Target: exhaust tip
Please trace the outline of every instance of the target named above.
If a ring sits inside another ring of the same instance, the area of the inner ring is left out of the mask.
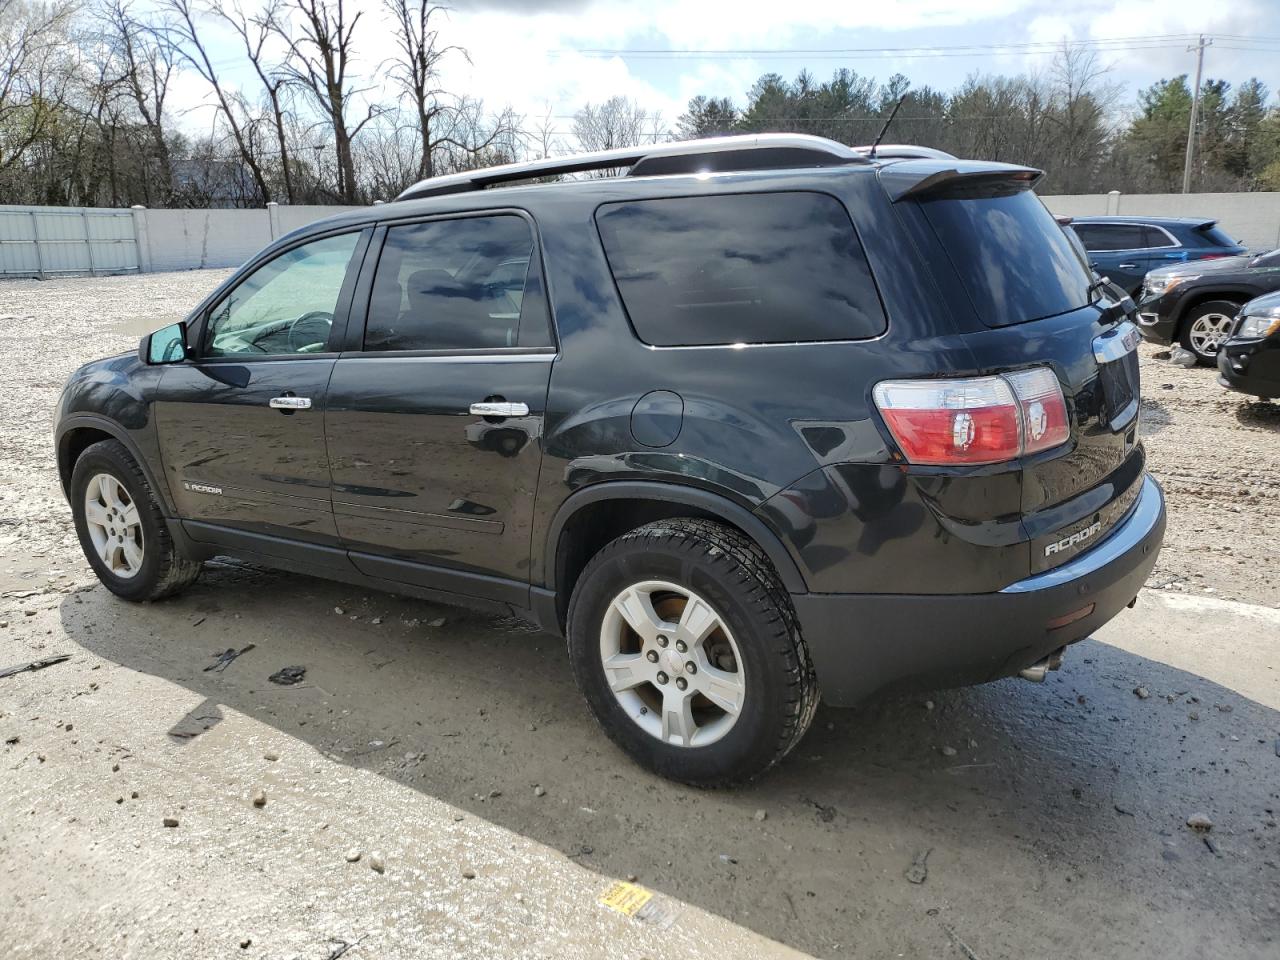
[[[1061,668],[1066,647],[1060,647],[1051,654],[1030,666],[1021,670],[1018,675],[1026,680],[1037,683],[1044,682],[1049,671],[1055,671]]]
[[[1048,657],[1020,671],[1019,676],[1028,681],[1038,683],[1044,682],[1049,668]]]

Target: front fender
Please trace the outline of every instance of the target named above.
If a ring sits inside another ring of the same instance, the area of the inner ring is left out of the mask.
[[[59,474],[64,493],[68,493],[74,460],[85,447],[107,436],[121,442],[138,463],[167,516],[173,516],[173,502],[160,463],[158,438],[152,414],[152,400],[164,368],[147,366],[131,354],[90,363],[73,374],[63,391],[57,412],[54,439]]]

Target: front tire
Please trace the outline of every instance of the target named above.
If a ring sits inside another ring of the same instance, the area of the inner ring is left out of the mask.
[[[1182,322],[1179,339],[1183,347],[1195,355],[1199,363],[1206,365],[1216,364],[1218,350],[1229,334],[1235,317],[1241,307],[1239,303],[1225,301],[1209,301],[1192,308]]]
[[[577,683],[604,732],[639,764],[665,777],[698,786],[720,786],[748,781],[769,769],[793,748],[810,725],[820,697],[816,679],[787,593],[761,549],[735,529],[706,519],[680,518],[653,522],[615,539],[592,558],[576,584],[568,614],[569,655]]]
[[[92,444],[78,457],[72,472],[70,491],[75,527],[85,556],[101,582],[114,594],[130,601],[156,600],[177,593],[196,580],[202,564],[184,558],[176,549],[157,500],[140,467],[123,444],[113,439]]]

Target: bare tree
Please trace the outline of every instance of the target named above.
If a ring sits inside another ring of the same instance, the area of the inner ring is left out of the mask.
[[[0,0],[0,173],[14,166],[54,121],[65,98],[70,72],[62,55],[66,29],[76,7],[70,1],[52,5],[24,3],[19,0]]]
[[[97,13],[102,29],[102,37],[109,49],[114,75],[108,77],[108,88],[124,90],[141,119],[159,167],[159,182],[153,190],[147,164],[143,165],[144,194],[148,203],[158,200],[166,203],[174,188],[173,168],[167,136],[165,106],[169,86],[176,69],[176,55],[161,25],[144,23],[134,16],[130,0],[105,0]]]
[[[281,16],[272,21],[272,28],[287,44],[290,56],[284,68],[290,81],[306,93],[331,127],[337,163],[337,186],[339,195],[345,203],[357,203],[358,193],[352,142],[366,124],[383,111],[377,103],[369,103],[363,119],[354,124],[348,116],[353,100],[370,88],[355,88],[352,83],[353,51],[353,34],[362,14],[358,12],[348,20],[343,0],[289,0],[289,7],[301,14],[295,29]]]
[[[1110,69],[1101,62],[1096,52],[1064,41],[1050,68],[1052,110],[1048,117],[1057,131],[1054,165],[1060,172],[1056,188],[1068,193],[1087,188],[1102,163],[1110,131],[1107,117],[1119,100],[1120,88],[1104,81]]]
[[[230,131],[242,161],[250,172],[261,203],[269,202],[272,198],[260,156],[254,148],[252,132],[246,128],[253,122],[244,116],[244,104],[238,94],[225,88],[219,79],[218,73],[198,30],[195,19],[196,14],[189,0],[163,0],[163,6],[172,11],[177,19],[166,30],[167,38],[177,53],[190,64],[211,87],[217,99],[222,116]]]
[[[669,138],[670,134],[664,127],[660,112],[647,111],[636,102],[620,96],[616,96],[598,105],[589,103],[575,113],[572,130],[583,150],[599,151],[650,143]]]
[[[382,0],[395,22],[397,55],[390,60],[390,76],[407,96],[414,111],[420,143],[418,179],[429,178],[439,172],[441,153],[450,154],[453,168],[471,163],[473,159],[458,160],[458,152],[471,154],[472,158],[494,148],[513,135],[515,129],[508,124],[509,112],[499,114],[496,123],[480,124],[472,101],[447,94],[440,86],[439,69],[443,60],[453,53],[469,60],[466,50],[458,46],[442,44],[434,21],[448,13],[448,7],[425,0]]]

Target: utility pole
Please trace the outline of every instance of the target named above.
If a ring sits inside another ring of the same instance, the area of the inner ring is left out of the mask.
[[[1202,72],[1205,48],[1213,43],[1212,39],[1206,39],[1204,35],[1200,35],[1197,44],[1193,47],[1186,47],[1188,52],[1195,51],[1197,55],[1197,63],[1185,158],[1182,193],[1190,193],[1192,165],[1193,163],[1196,128],[1200,100]]]

